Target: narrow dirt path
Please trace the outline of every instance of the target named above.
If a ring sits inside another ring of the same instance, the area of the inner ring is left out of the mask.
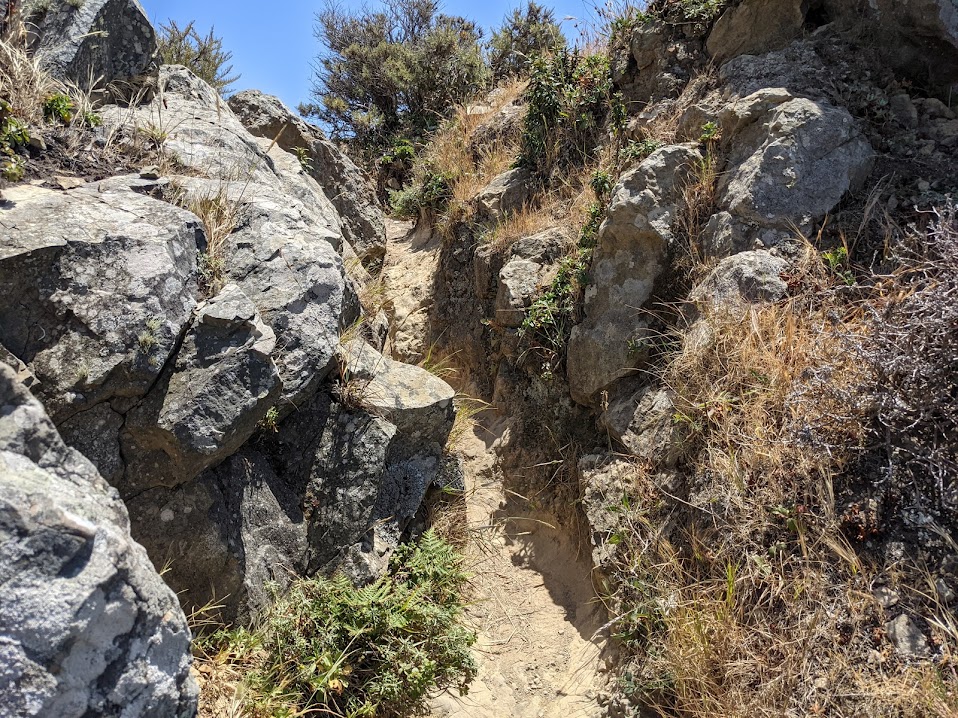
[[[456,443],[465,460],[466,477],[467,565],[472,576],[473,593],[468,618],[479,635],[475,649],[480,665],[479,673],[467,695],[447,691],[431,702],[432,718],[597,718],[603,712],[596,699],[604,685],[599,646],[591,640],[602,623],[602,612],[592,588],[590,562],[581,552],[574,537],[565,534],[552,517],[529,509],[529,502],[504,490],[498,458],[501,439],[508,430],[508,420],[488,410],[476,418],[475,427]],[[391,351],[396,358],[414,362],[427,351],[428,310],[432,299],[429,293],[438,264],[439,242],[424,232],[415,233],[409,223],[389,223],[387,254],[382,287],[392,319]]]
[[[589,718],[603,714],[596,698],[604,683],[600,662],[600,649],[591,639],[603,621],[591,584],[589,562],[577,552],[575,541],[562,533],[550,516],[521,510],[529,502],[506,494],[496,462],[498,443],[507,426],[504,418],[482,421],[458,443],[466,464],[466,511],[470,537],[466,560],[474,577],[469,618],[479,635],[476,650],[480,665],[479,675],[466,696],[448,692],[432,701],[434,718],[485,718],[512,716],[520,718]]]

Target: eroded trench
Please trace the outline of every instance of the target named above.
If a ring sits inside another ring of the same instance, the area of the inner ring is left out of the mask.
[[[602,627],[608,616],[595,592],[587,538],[572,506],[559,517],[547,489],[521,493],[523,467],[506,468],[512,420],[491,407],[476,415],[454,443],[464,460],[466,490],[457,513],[448,520],[465,523],[457,531],[465,536],[466,565],[472,577],[467,620],[479,636],[474,648],[480,669],[467,694],[447,690],[429,703],[434,718],[548,717],[560,718],[601,716],[608,676],[605,671],[606,635]],[[394,351],[400,355],[426,334],[433,276],[437,270],[439,243],[426,232],[417,232],[407,223],[390,223],[383,287],[392,314]],[[446,378],[461,394],[472,394],[458,372]],[[541,473],[542,465],[526,467],[532,473]]]

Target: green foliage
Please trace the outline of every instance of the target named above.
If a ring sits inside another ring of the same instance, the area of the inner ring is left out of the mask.
[[[229,63],[232,57],[232,53],[223,49],[221,38],[215,36],[213,27],[205,37],[195,30],[195,23],[191,22],[181,28],[172,19],[161,26],[158,38],[159,53],[164,64],[173,64],[186,66],[221,94],[228,94],[231,86],[240,78],[240,74],[233,74],[233,67]]]
[[[464,693],[478,670],[470,649],[477,637],[461,625],[464,604],[462,594],[467,579],[457,550],[429,530],[417,546],[401,546],[391,561],[391,574],[366,587],[356,588],[344,575],[297,580],[265,615],[259,627],[216,634],[204,641],[206,649],[229,653],[231,662],[244,668],[252,711],[256,717],[328,714],[349,717],[398,717],[426,713],[425,699],[430,691],[456,686]]]
[[[27,128],[20,120],[13,115],[13,108],[7,101],[0,99],[0,177],[9,182],[16,182],[22,180],[25,172],[26,163],[24,159],[16,154],[15,150],[27,144],[30,138]]]
[[[387,165],[395,163],[411,163],[415,158],[416,154],[414,145],[408,139],[397,139],[387,151],[380,157],[380,165]]]
[[[443,211],[453,197],[452,184],[452,178],[447,175],[429,170],[425,170],[422,178],[415,182],[410,187],[390,193],[390,203],[394,213],[398,218],[416,219],[422,216],[430,216],[435,217]]]
[[[43,110],[44,118],[49,122],[61,122],[66,125],[72,121],[75,108],[71,99],[65,94],[57,93],[46,98],[43,104]]]
[[[550,374],[561,364],[575,318],[580,291],[587,281],[587,271],[591,255],[590,250],[584,250],[562,260],[553,282],[529,307],[519,331],[520,336],[529,341],[544,361],[543,366],[546,374]]]
[[[530,0],[524,8],[516,8],[504,19],[503,23],[493,34],[489,43],[489,62],[494,81],[497,82],[508,77],[518,77],[527,74],[532,59],[536,56],[566,47],[565,39],[551,9]]]
[[[437,0],[385,0],[378,11],[363,8],[355,12],[344,10],[332,0],[317,16],[317,37],[329,53],[319,58],[312,94],[316,102],[299,107],[303,114],[316,117],[330,126],[334,138],[352,141],[353,148],[368,160],[378,156],[399,136],[416,138],[435,128],[441,118],[454,104],[464,102],[486,84],[487,72],[480,48],[481,30],[466,18],[441,14]]]
[[[668,22],[677,23],[692,23],[700,27],[709,24],[718,17],[728,4],[730,0],[654,0],[650,5],[646,13],[648,17],[662,19]]]
[[[592,248],[596,247],[598,231],[605,216],[606,206],[603,202],[598,201],[590,203],[588,210],[588,218],[580,234],[579,246],[583,248]]]
[[[713,121],[709,121],[702,126],[700,138],[700,142],[707,143],[717,141],[720,137],[721,132],[718,124]]]
[[[640,141],[631,141],[621,152],[621,157],[624,162],[629,163],[643,160],[663,146],[663,143],[655,139],[647,138]]]
[[[533,61],[529,86],[526,92],[527,110],[524,120],[519,164],[547,175],[554,170],[582,164],[593,156],[606,119],[619,126],[625,120],[625,112],[621,98],[613,92],[609,58],[603,54],[584,55],[577,49],[563,49],[551,56],[538,58]]]
[[[304,172],[309,173],[313,171],[312,155],[308,149],[301,147],[296,147],[293,151]]]

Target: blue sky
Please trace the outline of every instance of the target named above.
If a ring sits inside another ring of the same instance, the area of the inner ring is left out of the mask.
[[[232,52],[234,69],[243,76],[235,86],[236,90],[255,88],[278,96],[288,105],[295,108],[298,103],[309,99],[311,62],[318,52],[319,46],[313,35],[314,14],[322,5],[322,0],[273,0],[269,2],[241,0],[140,0],[156,26],[170,18],[181,24],[195,19],[198,31],[205,33],[212,26],[224,42],[224,48]],[[470,3],[463,0],[448,0],[443,6],[443,13],[463,15],[476,21],[487,30],[500,24],[505,14],[522,3],[517,0],[486,0],[481,3]],[[553,7],[558,21],[567,16],[590,18],[592,0],[561,0],[542,3]],[[571,20],[562,24],[567,36],[574,37],[578,34]],[[345,0],[341,5],[348,8],[362,6],[355,0]]]

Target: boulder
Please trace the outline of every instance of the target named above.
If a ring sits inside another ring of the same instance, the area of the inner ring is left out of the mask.
[[[635,391],[610,399],[607,410],[600,416],[599,424],[633,456],[665,468],[670,468],[674,466],[681,448],[682,432],[674,420],[675,410],[671,394],[665,389],[652,386],[644,386]]]
[[[338,252],[342,246],[342,228],[337,211],[313,178],[305,174],[296,159],[270,142],[253,137],[207,84],[184,67],[162,67],[159,81],[163,91],[154,101],[135,109],[105,108],[103,121],[129,142],[137,142],[145,126],[162,128],[164,150],[175,153],[181,163],[199,175],[172,178],[186,203],[218,202],[227,205],[233,226],[218,250],[225,276],[243,291],[275,334],[278,349],[276,362],[283,384],[281,413],[307,400],[332,368],[339,331],[357,320],[360,312]]]
[[[145,73],[154,66],[157,49],[156,34],[141,4],[136,0],[82,0],[82,2],[48,2],[43,10],[37,9],[26,19],[30,32],[30,45],[45,67],[58,78],[71,80],[85,89],[103,88],[112,83],[131,79]]]
[[[711,57],[719,63],[742,54],[753,55],[779,49],[802,35],[808,6],[807,0],[745,0],[726,9],[715,23],[708,37],[706,47]]]
[[[87,460],[64,444],[40,404],[16,381],[12,371],[0,363],[0,583],[4,588],[0,602],[0,708],[2,715],[75,718],[93,715],[120,715],[135,718],[180,718],[196,712],[197,688],[190,674],[190,632],[174,593],[161,580],[141,547],[130,536],[126,508]]]
[[[205,469],[237,451],[254,432],[258,423],[279,398],[283,386],[273,359],[276,343],[274,332],[264,324],[254,305],[236,285],[230,283],[215,297],[199,307],[174,362],[169,365],[158,383],[143,400],[127,414],[122,437],[123,455],[127,457],[127,469],[121,492],[128,495],[159,486],[173,486],[189,481]]]
[[[787,260],[762,250],[743,252],[725,259],[716,266],[699,286],[692,291],[690,299],[707,305],[713,310],[733,311],[749,304],[772,302],[782,299],[787,293],[788,287],[781,275],[790,267]]]
[[[476,197],[476,201],[481,211],[489,218],[494,220],[518,210],[530,199],[532,192],[531,182],[532,178],[530,171],[524,168],[514,168],[503,173],[494,178]]]
[[[128,405],[144,395],[156,381],[187,326],[198,295],[197,252],[206,242],[198,217],[172,205],[124,190],[98,192],[95,185],[63,193],[23,186],[6,191],[12,205],[0,217],[0,299],[0,342],[28,366],[40,384],[34,390],[57,423],[80,411],[110,399]]]
[[[732,147],[728,160],[728,168],[717,185],[718,205],[728,216],[722,215],[723,226],[714,226],[704,234],[713,254],[726,245],[743,248],[758,240],[763,246],[773,246],[798,231],[808,234],[849,192],[859,189],[870,174],[874,163],[874,152],[849,113],[844,109],[802,98],[785,99],[780,90],[763,90],[736,103],[722,116],[736,131],[728,137]],[[738,228],[729,226],[728,219],[742,226]]]
[[[358,405],[385,418],[396,425],[398,433],[416,451],[432,446],[442,451],[455,419],[454,397],[456,391],[444,381],[422,368],[397,362],[381,354],[364,341],[354,340],[340,347],[340,358],[346,391]]]
[[[516,258],[505,264],[499,273],[497,293],[495,303],[495,312],[496,322],[503,327],[516,328],[521,327],[526,315],[526,310],[532,303],[538,291],[543,270],[542,265],[526,259]]]
[[[702,157],[695,145],[676,145],[659,149],[634,169],[624,175],[614,189],[607,217],[600,229],[585,297],[583,320],[573,328],[569,344],[567,361],[568,381],[573,399],[582,404],[590,404],[599,392],[618,379],[632,374],[639,359],[636,350],[645,337],[647,325],[641,313],[667,263],[674,223],[683,201],[683,191],[694,176]]]
[[[255,448],[245,447],[216,467],[205,472],[192,482],[172,489],[158,488],[146,491],[128,501],[134,535],[145,546],[156,563],[167,567],[164,578],[176,592],[188,612],[207,605],[216,606],[220,619],[228,623],[247,620],[269,605],[271,583],[281,590],[306,569],[307,529],[300,498],[277,475],[268,459]]]
[[[248,90],[232,96],[227,103],[247,129],[254,135],[268,140],[287,152],[305,151],[308,159],[304,168],[321,186],[340,214],[345,238],[365,265],[375,269],[380,267],[385,256],[386,238],[384,215],[373,188],[365,175],[352,161],[327,139],[319,128],[308,124],[276,98],[255,90]]]

